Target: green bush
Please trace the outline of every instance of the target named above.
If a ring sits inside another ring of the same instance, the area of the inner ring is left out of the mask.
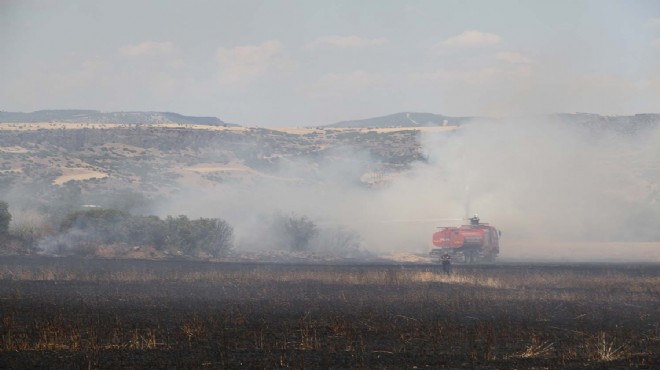
[[[280,244],[280,247],[284,247],[293,251],[305,251],[310,249],[310,244],[313,238],[317,235],[318,231],[315,223],[310,220],[305,216],[288,215],[280,214],[275,214],[272,221],[271,230],[271,236],[276,244]]]
[[[177,217],[168,216],[164,221],[156,216],[135,216],[128,213],[113,209],[94,208],[70,213],[61,224],[60,231],[69,235],[68,241],[74,247],[84,244],[94,243],[101,244],[123,244],[131,246],[152,246],[158,250],[166,250],[181,251],[184,255],[197,256],[204,253],[214,256],[220,256],[227,252],[233,246],[233,228],[225,221],[213,218],[202,218],[195,220],[191,220],[183,214]]]

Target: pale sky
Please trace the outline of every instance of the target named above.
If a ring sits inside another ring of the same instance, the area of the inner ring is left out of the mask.
[[[138,1],[0,0],[0,110],[24,112],[43,109],[95,109],[105,111],[171,111],[189,115],[216,116],[227,122],[261,126],[308,126],[410,111],[460,116],[512,116],[561,112],[588,112],[611,115],[660,112],[660,1],[560,1],[437,1],[335,1],[274,1]]]

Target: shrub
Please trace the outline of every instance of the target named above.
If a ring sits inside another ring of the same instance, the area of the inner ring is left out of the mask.
[[[4,202],[5,201],[0,201],[0,234],[6,234],[8,233],[9,225],[10,222],[12,217],[9,211],[8,207],[8,203]]]
[[[186,215],[181,215],[175,218],[169,215],[165,221],[165,234],[164,243],[167,247],[180,249],[185,255],[197,255],[201,252],[207,253],[213,256],[218,256],[227,252],[231,247],[233,243],[233,228],[223,220],[206,218],[201,218],[197,220],[190,220]]]
[[[75,229],[83,231],[87,237],[87,241],[91,241],[107,244],[126,241],[127,237],[123,226],[130,222],[131,216],[126,213],[112,209],[93,208],[74,212],[68,215],[63,221],[60,228],[63,231],[71,229]]]
[[[293,215],[275,214],[272,223],[271,228],[273,241],[281,247],[284,247],[293,251],[305,251],[310,249],[310,244],[313,238],[318,232],[316,224],[310,220],[305,216],[299,216]]]
[[[214,256],[218,256],[223,254],[230,249],[233,242],[233,229],[227,222],[218,219],[202,218],[192,221],[195,246],[195,250],[204,251]]]
[[[65,218],[60,227],[61,235],[53,240],[57,239],[59,244],[68,244],[70,251],[79,250],[81,246],[85,246],[84,250],[89,250],[89,245],[109,244],[122,244],[130,246],[152,246],[158,250],[168,249],[181,251],[185,255],[197,256],[204,252],[213,256],[219,256],[225,253],[233,246],[233,228],[223,220],[211,218],[202,218],[195,220],[191,220],[183,214],[177,217],[168,216],[164,221],[156,216],[136,216],[114,209],[106,209],[96,208],[73,212]]]

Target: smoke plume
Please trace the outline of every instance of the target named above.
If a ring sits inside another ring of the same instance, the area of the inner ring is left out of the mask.
[[[569,245],[563,256],[571,260],[570,245],[647,242],[660,240],[660,232],[654,227],[660,220],[660,205],[657,201],[660,172],[656,159],[660,157],[660,130],[653,129],[631,134],[597,130],[549,119],[511,119],[507,120],[475,120],[451,132],[422,132],[419,137],[426,161],[414,162],[409,170],[387,176],[388,182],[372,188],[359,181],[361,174],[382,164],[367,153],[346,149],[322,159],[285,161],[274,176],[258,178],[248,185],[223,187],[219,190],[188,189],[161,206],[161,212],[169,214],[185,213],[202,217],[222,217],[235,227],[238,245],[267,248],[270,243],[264,216],[277,212],[305,215],[320,226],[348,228],[359,235],[363,247],[376,254],[407,253],[426,253],[431,245],[431,236],[439,226],[459,225],[467,212],[479,214],[483,222],[490,223],[503,231],[502,257],[532,256],[540,258],[557,258],[558,245]],[[576,255],[598,257],[599,250],[586,248]],[[262,242],[254,243],[255,235]]]

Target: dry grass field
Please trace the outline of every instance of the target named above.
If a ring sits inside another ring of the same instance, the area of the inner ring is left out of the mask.
[[[67,182],[72,180],[76,181],[92,179],[100,179],[109,176],[105,173],[84,168],[65,168],[62,175],[55,179],[53,183],[55,185],[61,185]]]
[[[126,124],[102,123],[83,123],[61,122],[43,122],[39,123],[6,123],[0,124],[0,131],[27,131],[50,130],[97,129],[108,129],[129,128],[133,126]],[[388,133],[402,131],[411,131],[440,132],[458,130],[458,126],[421,126],[417,127],[399,127],[377,128],[327,128],[327,129],[307,127],[282,127],[272,128],[272,130],[282,132],[293,135],[304,135],[318,133],[322,133],[327,130],[334,131],[341,131],[364,132],[372,131],[380,133]],[[246,132],[253,128],[241,126],[218,126],[195,124],[162,123],[160,124],[149,124],[145,127],[158,128],[183,129],[217,131]]]
[[[444,276],[435,265],[311,265],[35,258],[14,257],[0,259],[0,368],[258,368],[389,369],[410,368],[535,369],[651,369],[659,366],[660,323],[660,269],[657,265],[603,264],[527,264],[456,266],[453,276]]]
[[[303,179],[297,178],[290,178],[266,174],[255,170],[249,167],[239,164],[226,164],[206,163],[203,163],[192,166],[182,168],[182,174],[186,175],[186,172],[191,172],[199,174],[218,173],[231,173],[251,175],[271,179],[286,181],[300,181]]]

